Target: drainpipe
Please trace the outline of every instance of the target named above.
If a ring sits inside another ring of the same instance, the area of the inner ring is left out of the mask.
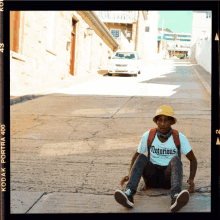
[[[136,31],[136,38],[135,47],[135,51],[138,51],[138,47],[139,33],[139,23],[140,15],[140,11],[138,11],[138,17]]]

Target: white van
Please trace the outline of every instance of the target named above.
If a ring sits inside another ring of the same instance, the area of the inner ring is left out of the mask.
[[[115,73],[118,74],[128,74],[136,76],[141,73],[141,59],[136,51],[116,51],[112,57],[109,57],[110,61],[110,63],[108,73],[110,76]]]

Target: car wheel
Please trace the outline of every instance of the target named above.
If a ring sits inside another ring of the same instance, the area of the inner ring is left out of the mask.
[[[136,78],[138,74],[137,73],[133,75],[135,76]]]
[[[141,71],[139,71],[138,74],[141,74]]]
[[[108,73],[109,76],[112,76],[112,73]]]

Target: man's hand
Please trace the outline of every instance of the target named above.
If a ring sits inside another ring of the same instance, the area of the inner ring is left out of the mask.
[[[129,180],[129,176],[126,176],[122,178],[121,182],[121,186],[123,186],[125,182],[127,182]]]
[[[189,185],[188,191],[191,192],[189,193],[194,192],[195,185],[193,180],[187,180],[187,182],[190,186]]]

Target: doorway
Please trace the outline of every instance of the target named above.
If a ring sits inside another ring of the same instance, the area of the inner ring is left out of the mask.
[[[20,11],[11,11],[10,14],[10,50],[14,51],[14,52],[18,53],[19,47],[19,35],[20,19]]]
[[[73,18],[72,20],[72,25],[71,40],[71,49],[70,64],[70,74],[74,76],[75,66],[74,67],[75,55],[75,50],[76,34],[76,26],[77,20],[76,22]]]

